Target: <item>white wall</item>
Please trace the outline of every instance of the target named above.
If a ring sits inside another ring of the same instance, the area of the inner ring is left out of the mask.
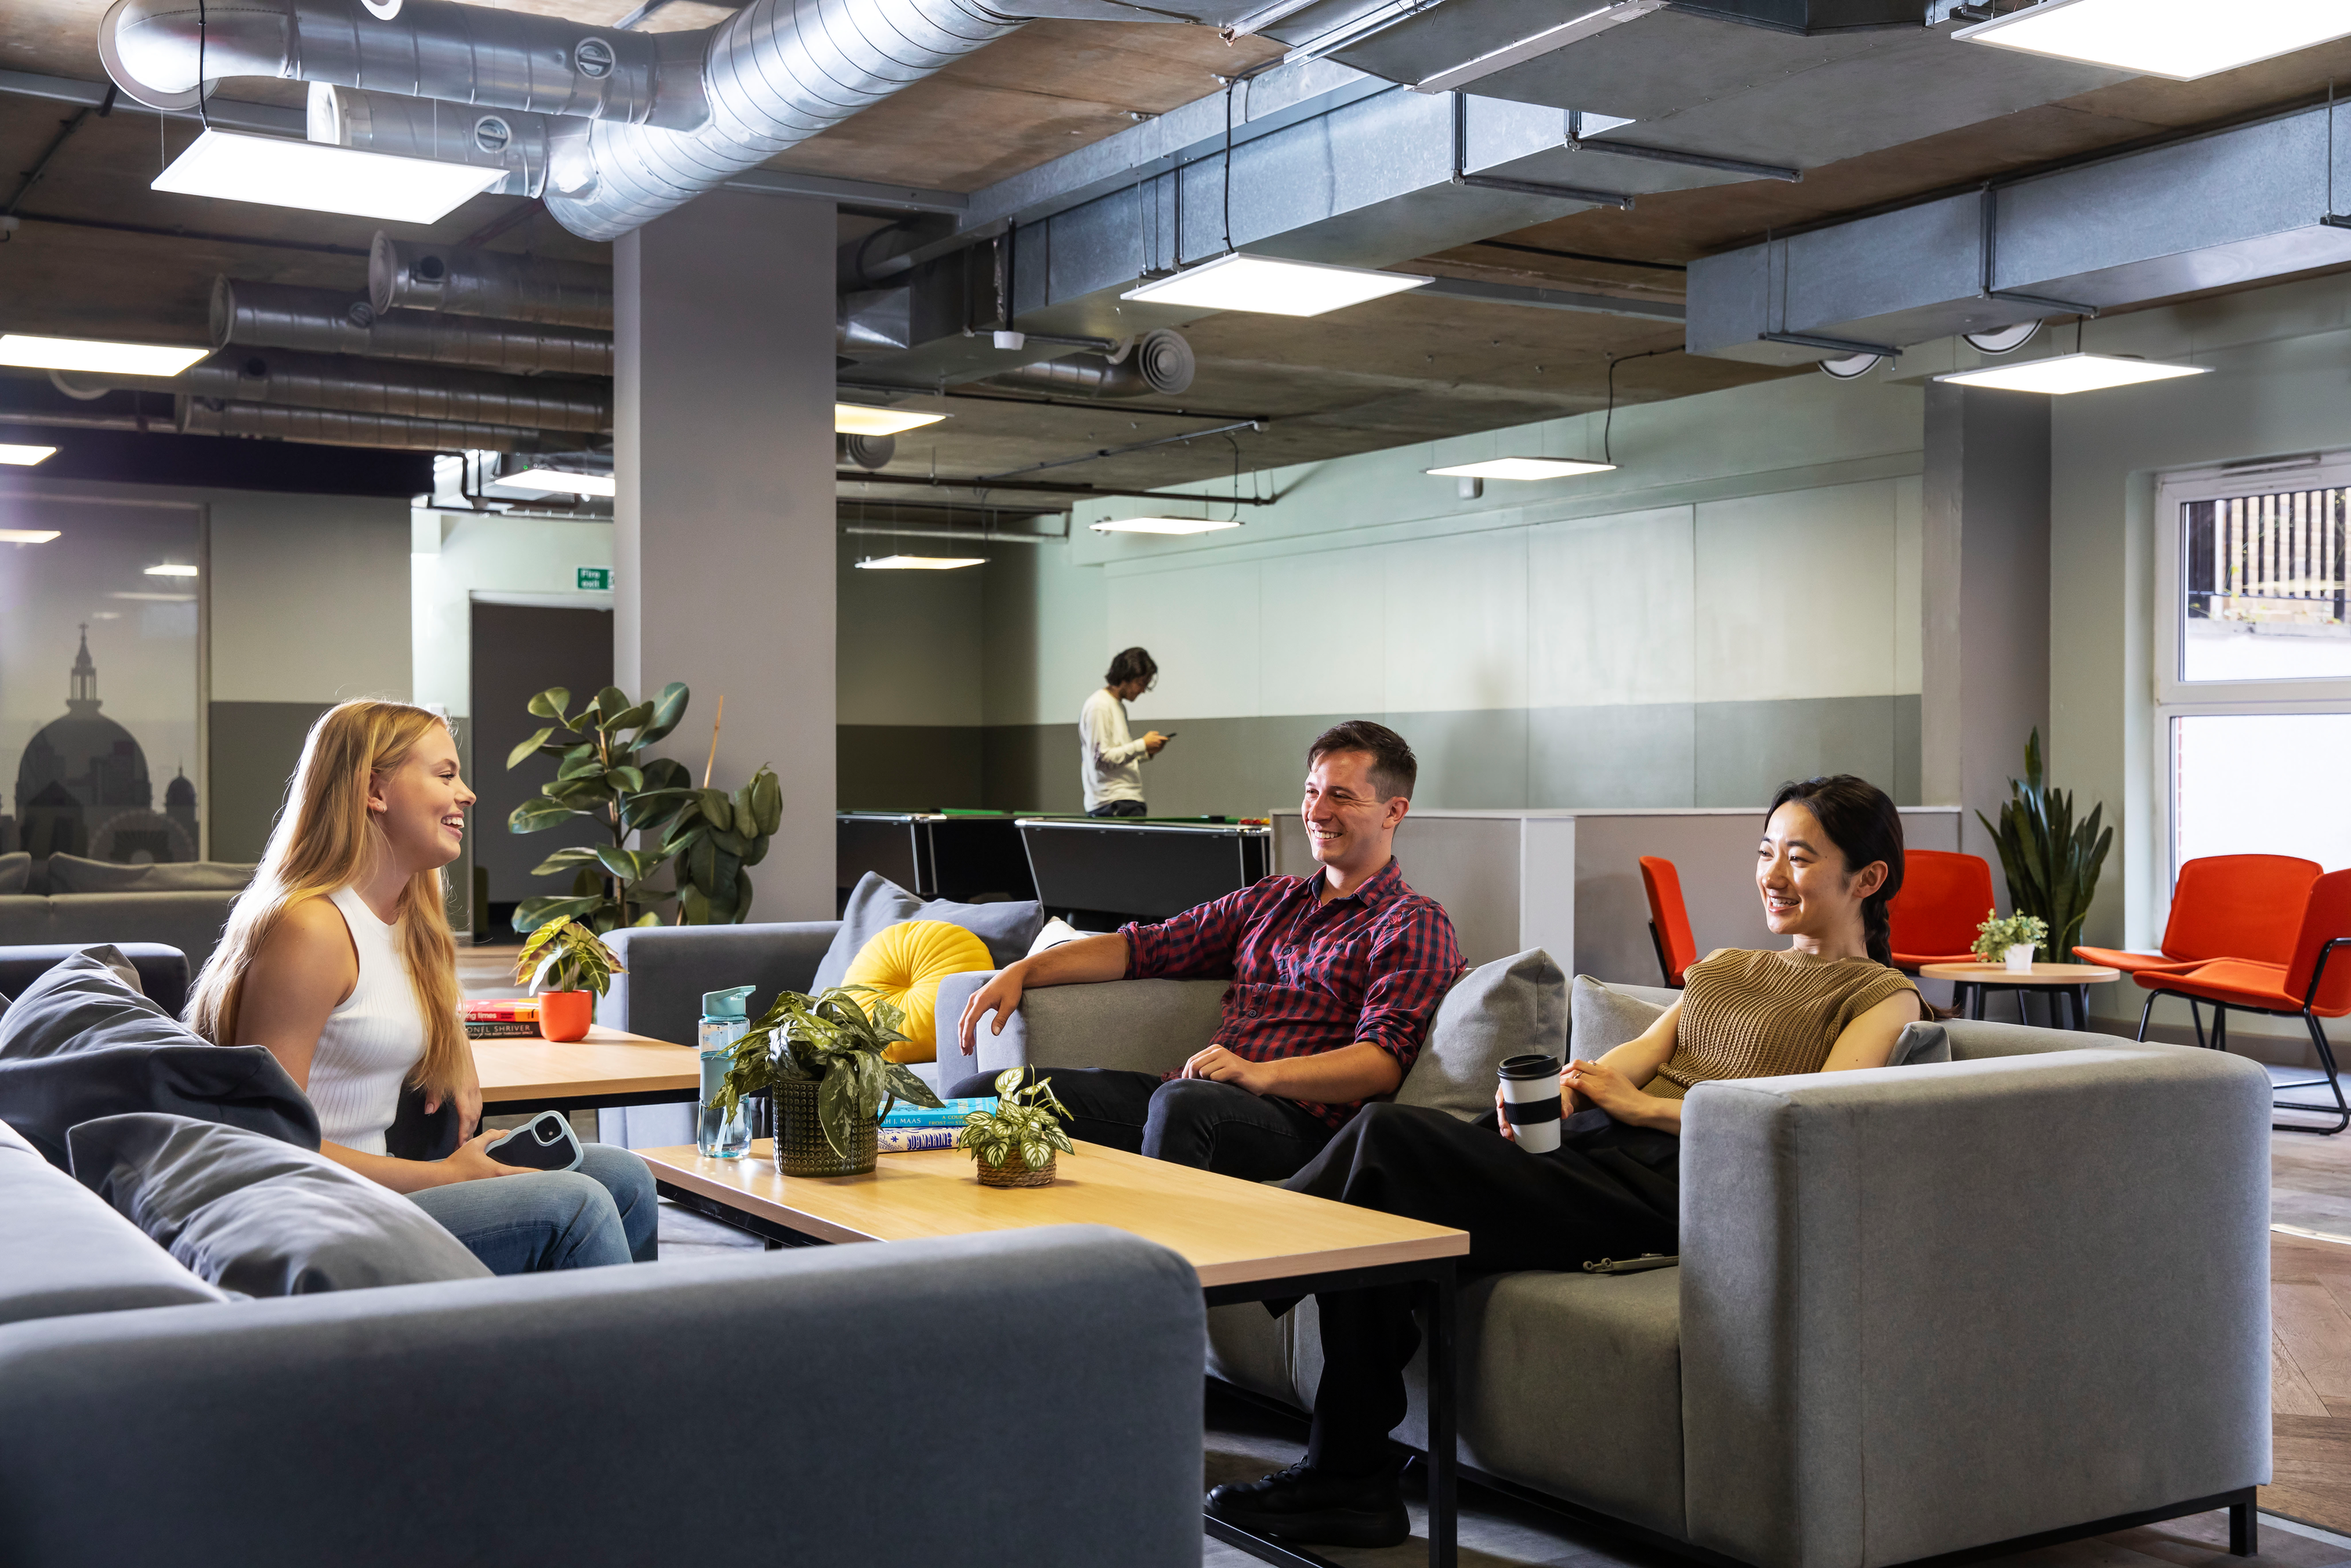
[[[214,702],[329,703],[364,695],[409,700],[412,690],[408,503],[399,499],[217,492],[204,497],[210,514],[211,697]]]
[[[471,716],[471,602],[476,594],[605,610],[611,609],[612,593],[577,591],[577,568],[612,565],[612,527],[608,523],[420,510],[410,515],[414,698],[461,718]]]

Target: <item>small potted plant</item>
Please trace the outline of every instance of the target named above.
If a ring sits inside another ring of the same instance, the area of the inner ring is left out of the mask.
[[[998,1099],[997,1110],[968,1114],[956,1137],[956,1146],[967,1150],[977,1163],[977,1178],[982,1186],[999,1187],[1043,1186],[1053,1183],[1057,1169],[1057,1152],[1076,1152],[1059,1124],[1071,1116],[1051,1091],[1047,1078],[1022,1087],[1023,1069],[1014,1068],[998,1074],[995,1082]]]
[[[583,1040],[592,1024],[596,1001],[607,993],[613,974],[625,972],[616,955],[591,931],[569,918],[559,918],[538,927],[528,938],[516,960],[515,980],[528,984],[538,997],[540,1036],[552,1042],[569,1042]]]
[[[937,1110],[944,1103],[906,1066],[885,1060],[886,1048],[904,1040],[904,1011],[865,986],[846,986],[814,996],[784,991],[736,1046],[716,1103],[723,1115],[731,1115],[745,1096],[770,1092],[775,1109],[774,1158],[781,1174],[790,1176],[833,1176],[868,1174],[876,1166],[878,1122],[896,1098]]]
[[[2047,940],[2048,925],[2038,916],[2021,914],[2001,918],[1995,912],[1989,912],[1971,949],[1984,964],[2003,963],[2008,973],[2025,974],[2032,969],[2037,947]]]

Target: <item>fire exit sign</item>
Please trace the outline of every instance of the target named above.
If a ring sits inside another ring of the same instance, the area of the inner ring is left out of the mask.
[[[611,591],[612,569],[600,566],[578,566],[576,570],[576,590],[582,591]]]

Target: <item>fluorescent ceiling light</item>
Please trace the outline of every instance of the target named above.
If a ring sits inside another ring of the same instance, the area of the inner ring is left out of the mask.
[[[43,529],[0,528],[0,543],[25,544],[35,544],[47,542],[59,537],[59,530]]]
[[[948,416],[942,413],[906,411],[856,404],[835,403],[835,434],[872,436],[891,435],[940,422]]]
[[[158,191],[407,223],[431,224],[505,177],[504,170],[408,158],[327,144],[206,129],[151,185]]]
[[[1424,470],[1430,476],[1528,481],[1562,477],[1615,470],[1614,464],[1541,458],[1504,457]]]
[[[2107,355],[2077,352],[2027,361],[1938,376],[1938,381],[1964,385],[2062,395],[2206,373],[2211,367],[2179,365]]]
[[[8,444],[0,444],[0,465],[7,465],[27,466],[37,465],[54,454],[57,449],[53,446]]]
[[[985,558],[945,558],[906,555],[901,554],[880,558],[871,558],[853,563],[860,570],[947,570],[985,564]]]
[[[37,368],[159,377],[174,377],[210,352],[209,349],[52,338],[11,333],[0,336],[0,363]]]
[[[111,599],[121,601],[172,602],[194,602],[194,594],[128,591],[113,591],[107,596]]]
[[[1092,531],[1107,532],[1127,532],[1165,535],[1188,535],[1225,529],[1240,526],[1236,519],[1196,518],[1164,517],[1140,517],[1128,518],[1106,520],[1090,525]]]
[[[547,493],[560,492],[607,497],[616,497],[616,481],[614,476],[579,473],[536,466],[515,475],[499,476],[491,482],[492,486],[516,487]]]
[[[1121,295],[1122,298],[1162,305],[1310,317],[1427,284],[1429,277],[1324,264],[1271,258],[1233,253],[1144,284]]]
[[[2194,79],[2351,35],[2351,10],[2339,0],[2042,0],[2040,4],[1955,31],[1953,38],[2181,80]]]
[[[168,563],[148,567],[143,573],[149,576],[180,578],[193,578],[199,576],[199,569],[193,565]]]

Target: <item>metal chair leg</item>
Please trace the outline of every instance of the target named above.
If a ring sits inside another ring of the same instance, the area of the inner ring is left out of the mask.
[[[2136,1038],[2137,1041],[2142,1043],[2146,1041],[2153,1005],[2159,993],[2150,990],[2147,995]]]
[[[2211,1034],[2211,1049],[2224,1053],[2228,1050],[2226,1040],[2226,1020],[2228,1009],[2225,1005],[2216,1002],[2214,1018]]]
[[[2346,1103],[2331,1045],[2316,1015],[2305,1010],[2303,1015],[2316,1051],[2324,1075],[2323,1079],[2275,1085],[2273,1094],[2299,1088],[2324,1086],[2329,1089],[2335,1103],[2330,1106],[2273,1101],[2274,1108],[2335,1117],[2335,1124],[2331,1127],[2308,1127],[2273,1124],[2277,1130],[2306,1132],[2321,1135],[2333,1135],[2351,1127],[2351,1101]]]

